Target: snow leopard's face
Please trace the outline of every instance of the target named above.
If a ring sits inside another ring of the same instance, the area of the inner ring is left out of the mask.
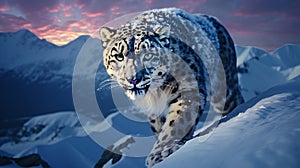
[[[158,87],[162,85],[167,72],[168,72],[170,62],[166,46],[169,42],[168,39],[170,30],[169,26],[158,26],[149,31],[144,27],[133,28],[129,25],[116,29],[104,27],[100,29],[100,34],[104,50],[103,53],[104,65],[109,75],[119,83],[124,89],[127,96],[133,100],[143,98],[151,88]]]

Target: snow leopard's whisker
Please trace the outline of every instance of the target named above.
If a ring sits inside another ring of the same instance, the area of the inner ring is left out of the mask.
[[[110,79],[103,80],[98,86],[97,91],[100,91],[104,89],[105,88],[109,89],[108,88],[108,86],[111,86],[111,88],[115,87],[120,84],[116,83],[118,82],[114,80],[109,78]]]
[[[115,81],[115,80],[111,78],[106,78],[108,79],[103,80],[99,85],[103,84],[107,82],[111,82]]]
[[[122,88],[118,83],[115,85],[111,85],[111,89],[119,87]]]
[[[97,88],[97,91],[101,91],[105,89],[115,88],[116,87],[120,85],[117,83],[107,83],[104,85],[102,85]]]

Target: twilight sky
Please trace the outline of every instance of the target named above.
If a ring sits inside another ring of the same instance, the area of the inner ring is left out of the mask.
[[[286,43],[291,43],[300,44],[300,0],[233,0],[229,1],[221,0],[121,0],[25,0],[0,0],[0,32],[10,32],[25,28],[30,30],[40,37],[59,45],[65,44],[81,35],[87,34],[90,35],[96,31],[100,26],[113,19],[123,15],[154,8],[175,7],[181,8],[193,13],[201,13],[213,15],[219,18],[229,31],[237,44],[258,46],[267,50],[272,50]]]

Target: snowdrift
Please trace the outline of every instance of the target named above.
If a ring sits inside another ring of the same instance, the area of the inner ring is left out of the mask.
[[[299,156],[300,156],[300,92],[300,77],[285,84],[275,87],[263,93],[259,96],[236,108],[234,112],[222,120],[218,127],[207,137],[202,137],[196,138],[190,141],[163,162],[154,167],[156,168],[171,167],[296,167],[300,166]]]

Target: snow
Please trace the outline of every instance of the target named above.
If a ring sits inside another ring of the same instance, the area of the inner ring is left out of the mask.
[[[292,67],[299,66],[300,62],[300,56],[299,58],[300,49],[298,45],[292,44],[287,44],[282,47],[272,52],[272,56],[273,55],[279,58],[283,66],[282,65],[282,69],[287,69]]]
[[[17,143],[7,143],[1,146],[1,155],[10,156],[11,154],[15,157],[25,156],[32,153],[36,153],[40,154],[43,160],[44,160],[53,167],[71,167],[75,168],[90,167],[94,166],[100,158],[104,150],[105,150],[85,133],[80,125],[75,112],[60,112],[52,114],[39,116],[33,118],[24,124],[24,128],[22,129],[31,130],[38,125],[45,125],[45,127],[40,131],[21,138],[21,141]],[[124,127],[124,125],[128,125],[127,132],[134,131],[134,125],[130,126],[125,118],[119,113],[114,113],[107,117],[109,123],[113,124],[113,127],[118,128]],[[132,157],[124,156],[117,167],[122,167],[125,165],[130,165],[137,168],[141,167],[144,163],[145,158]],[[104,135],[105,130],[109,129],[106,123],[104,128],[101,127],[104,123],[100,123],[96,125],[87,125],[88,130],[92,133],[98,134],[100,137]],[[112,143],[115,149],[127,142],[131,137],[129,134],[117,141]],[[62,128],[59,132],[56,132],[57,128]],[[145,126],[139,129],[146,129]],[[127,148],[125,148],[120,151],[127,150]],[[16,165],[7,167],[17,167]],[[130,142],[127,146],[130,148]],[[56,137],[53,139],[53,134]],[[150,133],[150,128],[148,132]],[[107,163],[108,165],[112,163]]]
[[[196,167],[234,167],[299,167],[300,145],[300,88],[300,77],[299,77],[284,84],[274,87],[236,108],[227,118],[223,118],[215,129],[208,135],[195,138],[189,141],[181,148],[164,161],[154,167]],[[47,144],[41,144],[39,141],[33,142],[31,147],[14,156],[19,156],[29,154],[33,152],[39,153],[43,159],[47,161],[52,167],[91,167],[95,165],[100,158],[104,149],[102,148],[89,137],[81,133],[81,129],[73,129],[78,131],[72,136],[67,136],[70,134],[61,133],[59,137],[66,136],[58,141]],[[67,112],[62,112],[45,116],[35,117],[25,124],[27,127],[42,123],[49,125],[46,130],[39,132],[41,139],[48,140],[50,136],[44,136],[43,132],[47,132],[52,129],[54,125],[59,125],[63,123],[70,128],[76,126],[78,121],[74,118],[73,113]],[[145,157],[125,157],[115,164],[108,162],[104,167],[122,167],[130,165],[130,167],[144,167],[144,163]],[[111,122],[120,124],[120,113],[114,113],[109,117]],[[117,147],[127,140],[132,136],[126,136],[113,144]],[[7,147],[0,146],[2,151],[9,151]],[[28,141],[37,136],[34,134],[28,138]],[[20,145],[27,146],[27,142],[21,142]],[[127,150],[132,148],[128,145]],[[135,129],[130,127],[127,129]],[[10,146],[14,148],[18,146]]]
[[[76,113],[72,112],[59,112],[57,113],[51,114],[34,117],[24,124],[23,128],[20,130],[16,137],[14,142],[10,142],[2,145],[1,149],[9,153],[21,156],[24,153],[26,153],[26,151],[39,145],[47,145],[59,142],[60,141],[69,137],[78,136],[87,136],[80,124],[77,118]]]
[[[271,89],[245,104],[237,108],[233,113],[240,112],[237,116],[219,125],[211,134],[209,138],[202,141],[203,137],[196,138],[190,141],[175,153],[159,164],[154,168],[173,167],[205,167],[299,167],[300,163],[299,159],[300,153],[300,105],[300,78],[288,83]]]
[[[181,148],[164,161],[154,167],[196,167],[234,167],[299,167],[300,163],[298,158],[300,155],[300,105],[300,77],[299,77],[284,84],[274,87],[235,109],[227,118],[223,118],[217,128],[208,135],[195,138],[189,141]],[[104,150],[98,144],[85,134],[79,133],[83,130],[77,129],[77,135],[62,138],[58,141],[47,144],[42,144],[37,141],[27,149],[14,156],[19,156],[29,154],[33,152],[39,153],[43,159],[47,161],[52,167],[91,167],[95,165],[100,158]],[[49,125],[48,129],[63,123],[71,128],[75,126],[77,121],[69,111],[45,116],[35,117],[24,125],[32,126],[41,122]],[[120,161],[115,164],[108,162],[104,167],[144,167],[144,163],[145,157],[132,157],[124,156]],[[130,129],[136,128],[129,125],[120,113],[115,113],[108,117],[113,124],[125,125]],[[117,146],[128,140],[132,136],[126,136],[113,144]],[[44,139],[50,138],[44,135],[41,130],[40,136]],[[8,151],[5,147],[1,146],[1,150]],[[26,142],[21,142],[21,145],[27,146]],[[37,135],[32,135],[27,139],[31,139]],[[127,146],[126,150],[130,150],[131,146]]]

